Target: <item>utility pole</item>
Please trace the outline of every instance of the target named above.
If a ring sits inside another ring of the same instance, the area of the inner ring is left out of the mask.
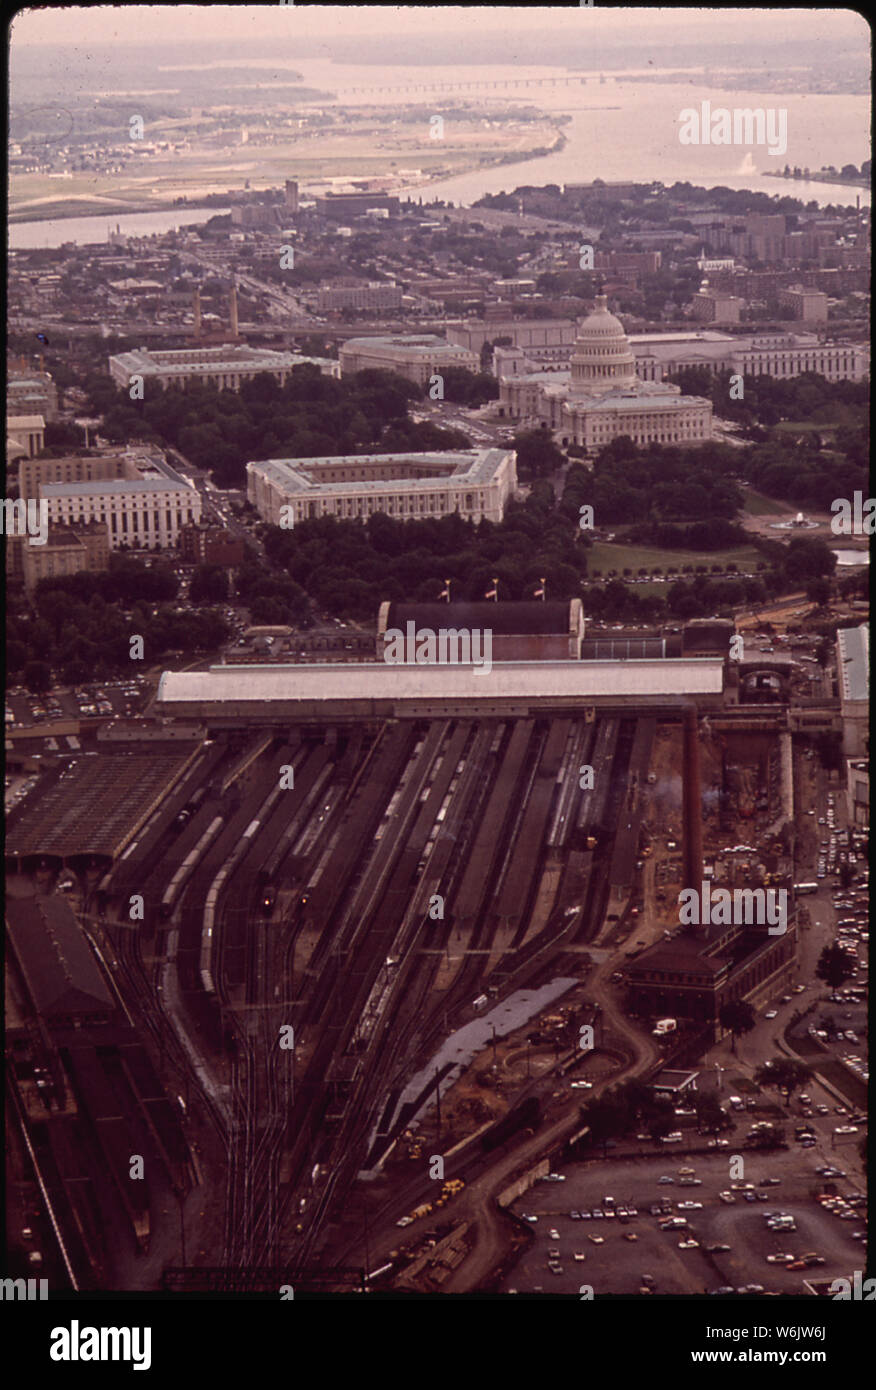
[[[184,1211],[185,1193],[185,1187],[182,1182],[180,1186],[177,1190],[177,1195],[179,1203],[180,1220],[181,1240],[182,1265],[184,1269],[187,1263],[186,1256]]]

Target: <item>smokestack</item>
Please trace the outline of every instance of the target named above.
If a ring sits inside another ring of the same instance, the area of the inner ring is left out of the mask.
[[[682,768],[683,826],[683,874],[682,889],[693,888],[699,893],[702,889],[703,871],[701,784],[697,713],[695,705],[689,705],[684,708],[683,729],[683,764]]]
[[[230,332],[232,337],[236,338],[238,335],[238,310],[236,285],[232,284],[229,303],[230,323]]]
[[[193,293],[194,337],[200,337],[201,331],[201,311],[200,290],[199,286],[196,286]]]

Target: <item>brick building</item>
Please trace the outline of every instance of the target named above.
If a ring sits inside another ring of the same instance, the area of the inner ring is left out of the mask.
[[[796,922],[789,918],[785,934],[769,936],[765,927],[741,926],[711,927],[708,938],[690,930],[649,948],[627,965],[624,974],[631,1008],[640,1013],[702,1021],[716,1021],[725,1002],[747,1001],[757,1008],[787,989],[796,973]]]
[[[386,601],[380,605],[376,638],[376,656],[383,661],[385,647],[384,634],[391,629],[407,632],[407,624],[412,622],[416,631],[424,629],[437,632],[441,629],[490,631],[492,635],[492,660],[497,661],[539,661],[580,660],[584,630],[584,619],[581,600],[576,598],[566,602],[466,602],[402,603]]]
[[[196,524],[181,527],[179,538],[180,557],[188,563],[234,568],[242,565],[244,558],[244,542],[222,527]]]
[[[63,576],[84,572],[99,572],[108,569],[110,548],[106,525],[98,520],[73,526],[50,526],[45,544],[34,544],[26,537],[15,538],[20,547],[21,570],[27,592],[32,592],[41,579]]]

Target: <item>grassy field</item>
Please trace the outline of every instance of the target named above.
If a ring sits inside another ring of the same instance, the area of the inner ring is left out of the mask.
[[[744,511],[752,515],[779,515],[788,514],[797,510],[787,504],[754,492],[750,490],[745,490],[745,498]]]
[[[709,552],[674,550],[600,542],[595,542],[588,552],[588,572],[592,576],[595,570],[601,570],[603,579],[611,569],[617,571],[618,577],[623,577],[624,568],[630,568],[635,576],[640,568],[661,568],[665,573],[672,566],[680,572],[684,566],[714,565],[735,563],[740,571],[756,571],[756,564],[763,559],[760,553],[754,546],[742,546],[732,549]]]
[[[838,422],[824,421],[820,422],[806,421],[782,421],[773,426],[776,432],[780,432],[797,434],[816,433],[823,434],[836,428]]]

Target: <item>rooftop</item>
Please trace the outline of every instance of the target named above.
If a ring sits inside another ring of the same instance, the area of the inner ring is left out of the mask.
[[[716,976],[728,967],[726,959],[705,954],[708,944],[705,940],[679,935],[670,943],[656,943],[626,967],[629,973],[642,970],[669,973],[680,973],[698,976]]]
[[[482,450],[439,453],[336,456],[301,459],[273,459],[249,462],[246,470],[258,470],[265,478],[289,492],[299,492],[335,494],[340,486],[345,492],[429,491],[430,486],[444,490],[450,477],[461,486],[476,486],[489,483],[502,464],[514,452],[504,449],[487,449]],[[355,469],[370,465],[392,465],[412,464],[434,470],[435,479],[425,477],[410,479],[388,477],[374,480],[354,479],[342,482],[320,482],[308,473],[326,467]]]
[[[315,702],[328,706],[334,702],[365,701],[522,699],[527,700],[624,696],[678,698],[684,695],[720,695],[723,687],[723,663],[719,657],[684,660],[605,662],[494,662],[491,669],[449,664],[393,664],[384,662],[326,665],[213,667],[207,672],[163,672],[156,697],[167,714],[175,707],[191,703],[288,704]]]
[[[46,499],[57,497],[96,496],[109,494],[122,496],[139,493],[194,492],[190,484],[170,478],[142,478],[137,480],[112,479],[78,482],[41,484],[41,496]]]
[[[404,349],[415,354],[431,357],[438,351],[450,352],[455,355],[468,350],[448,342],[437,335],[378,335],[349,339],[344,344],[342,350],[353,348],[367,349],[379,346],[395,349]]]
[[[661,637],[630,638],[606,636],[585,639],[582,645],[582,660],[592,661],[598,660],[658,659],[668,654],[667,640]],[[675,638],[675,646],[680,647],[679,639]]]
[[[53,895],[8,899],[6,911],[7,928],[18,963],[37,1011],[44,1017],[74,1014],[89,1014],[97,1010],[113,1013],[114,1004],[83,932],[70,907],[62,898]]]
[[[184,749],[162,754],[115,753],[107,755],[73,757],[61,770],[24,799],[7,820],[6,856],[52,855],[62,858],[83,854],[113,856],[176,781],[189,755]]]
[[[840,629],[837,634],[839,653],[838,667],[842,698],[847,701],[869,701],[869,625],[862,625],[856,628]]]
[[[39,414],[29,415],[11,415],[7,414],[6,421],[7,430],[23,430],[40,429],[45,427],[45,421],[43,416]]]
[[[194,372],[210,373],[255,368],[267,370],[289,368],[310,363],[321,368],[330,362],[333,369],[337,369],[337,363],[329,359],[310,357],[291,352],[281,352],[242,345],[225,344],[210,348],[192,348],[188,350],[151,350],[143,347],[113,356],[110,360],[131,374],[152,375],[190,375]]]
[[[478,602],[390,603],[387,624],[387,629],[396,628],[404,630],[406,623],[411,621],[419,628],[427,628],[435,631],[444,628],[491,630],[495,634],[558,634],[568,636],[570,625],[570,602],[496,602]]]

